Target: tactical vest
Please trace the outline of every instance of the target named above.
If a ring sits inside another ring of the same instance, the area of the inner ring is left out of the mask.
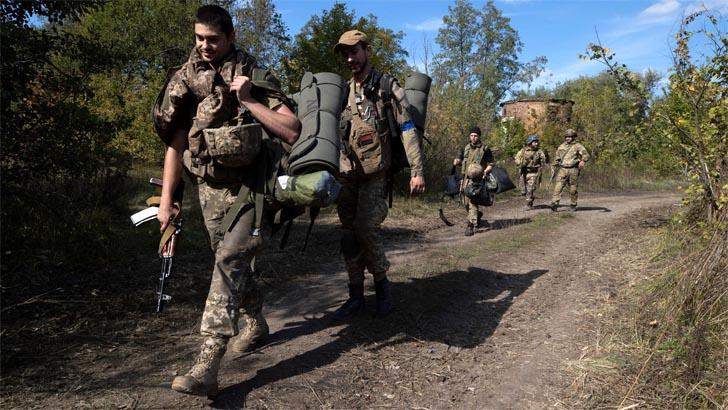
[[[542,155],[541,151],[537,150],[524,149],[521,160],[520,167],[525,168],[527,172],[537,172],[542,165]]]
[[[471,144],[468,144],[464,150],[463,161],[461,169],[463,174],[467,174],[467,171],[470,164],[474,164],[483,165],[482,163],[484,156],[485,152],[488,147],[480,141],[480,146],[475,147]]]
[[[275,84],[266,85],[269,74],[267,70],[256,66],[255,58],[237,49],[233,56],[225,61],[219,70],[209,69],[200,70],[201,61],[194,50],[189,61],[181,67],[169,71],[165,85],[157,99],[152,114],[155,130],[166,143],[171,137],[168,133],[182,124],[173,124],[171,105],[175,99],[189,98],[190,91],[195,101],[186,101],[191,113],[177,113],[179,118],[187,114],[192,118],[188,134],[188,149],[183,154],[183,164],[190,174],[209,182],[222,183],[239,182],[247,169],[253,162],[264,145],[275,145],[277,150],[290,151],[290,146],[281,141],[269,138],[260,124],[250,115],[237,114],[239,107],[228,88],[236,75],[248,76],[254,84],[263,86],[253,87],[251,94],[260,101],[267,93],[273,92],[285,102],[285,97]],[[184,74],[182,84],[171,81],[182,69]],[[181,107],[186,102],[179,100]]]

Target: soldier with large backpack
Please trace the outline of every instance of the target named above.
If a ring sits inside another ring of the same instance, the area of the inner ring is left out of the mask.
[[[421,138],[409,112],[409,103],[404,90],[395,79],[374,69],[369,62],[372,51],[367,35],[357,29],[343,33],[333,50],[340,54],[351,70],[352,76],[348,83],[349,91],[342,117],[342,150],[340,158],[340,177],[342,189],[338,199],[338,213],[342,226],[341,248],[349,278],[349,299],[332,314],[335,319],[344,320],[365,310],[364,288],[365,269],[373,276],[376,295],[376,311],[378,316],[386,315],[393,309],[393,303],[387,274],[390,264],[386,257],[380,236],[378,231],[388,212],[386,201],[387,174],[392,164],[392,139],[401,138],[411,171],[410,194],[422,194],[425,190]]]
[[[250,265],[255,255],[261,248],[267,225],[262,217],[265,208],[261,202],[250,203],[249,197],[263,198],[260,183],[269,164],[260,164],[268,155],[257,155],[262,146],[278,146],[296,143],[301,125],[287,99],[277,88],[278,80],[269,72],[256,64],[254,58],[235,47],[232,19],[227,10],[215,5],[199,7],[194,22],[196,45],[186,63],[172,73],[153,110],[154,128],[167,146],[164,162],[163,184],[158,216],[162,232],[180,212],[173,204],[173,195],[184,168],[198,187],[201,209],[215,259],[210,287],[201,321],[201,333],[205,339],[194,366],[185,375],[176,377],[171,385],[173,389],[183,393],[205,396],[215,395],[218,390],[217,373],[229,340],[238,334],[238,319],[241,311],[246,320],[246,328],[241,337],[232,345],[232,350],[243,351],[269,332],[262,314],[262,298],[255,286]],[[254,80],[266,87],[253,87]]]

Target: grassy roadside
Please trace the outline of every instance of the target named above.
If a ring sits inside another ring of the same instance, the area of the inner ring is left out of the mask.
[[[622,239],[629,244],[619,248],[625,253],[620,255],[631,279],[627,292],[598,314],[606,319],[606,325],[598,329],[593,343],[580,360],[567,364],[575,379],[566,402],[571,408],[650,409],[728,409],[728,284],[728,244],[726,231],[716,231],[712,239],[707,240],[689,235],[678,226],[669,223],[660,227],[657,233],[643,237]]]

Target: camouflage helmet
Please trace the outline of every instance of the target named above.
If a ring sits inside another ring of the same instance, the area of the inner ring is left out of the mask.
[[[539,141],[539,137],[536,135],[531,135],[527,140],[527,144],[530,144],[535,141]]]
[[[470,164],[467,169],[467,176],[472,180],[477,181],[483,178],[484,168],[479,164]]]
[[[577,133],[574,129],[568,128],[564,133],[564,137],[570,137],[575,138],[577,137]]]

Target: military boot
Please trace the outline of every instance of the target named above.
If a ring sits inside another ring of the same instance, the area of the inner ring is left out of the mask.
[[[465,231],[464,236],[473,236],[474,234],[474,225],[470,223],[468,223]]]
[[[556,202],[552,202],[549,206],[550,209],[555,212],[557,211],[558,203]]]
[[[382,279],[374,282],[375,286],[376,298],[376,315],[382,317],[380,316],[385,316],[390,313],[393,308],[393,299],[391,294],[390,283],[386,277]]]
[[[242,316],[246,319],[246,325],[238,338],[234,341],[230,347],[230,350],[234,352],[241,353],[247,352],[253,350],[257,344],[269,335],[269,327],[261,311],[260,311],[255,315],[246,315]]]
[[[532,210],[534,209],[533,202],[534,201],[528,201],[526,205],[525,210]]]
[[[349,284],[349,299],[332,314],[333,318],[337,320],[345,320],[365,310],[364,288],[363,284]]]
[[[570,206],[570,211],[575,212],[577,209],[577,205],[573,204],[571,205]]]
[[[226,349],[226,345],[220,343],[209,337],[203,344],[202,349],[194,365],[185,376],[176,376],[172,383],[172,389],[182,393],[200,396],[215,396],[218,392],[218,387],[217,376],[221,361]]]

